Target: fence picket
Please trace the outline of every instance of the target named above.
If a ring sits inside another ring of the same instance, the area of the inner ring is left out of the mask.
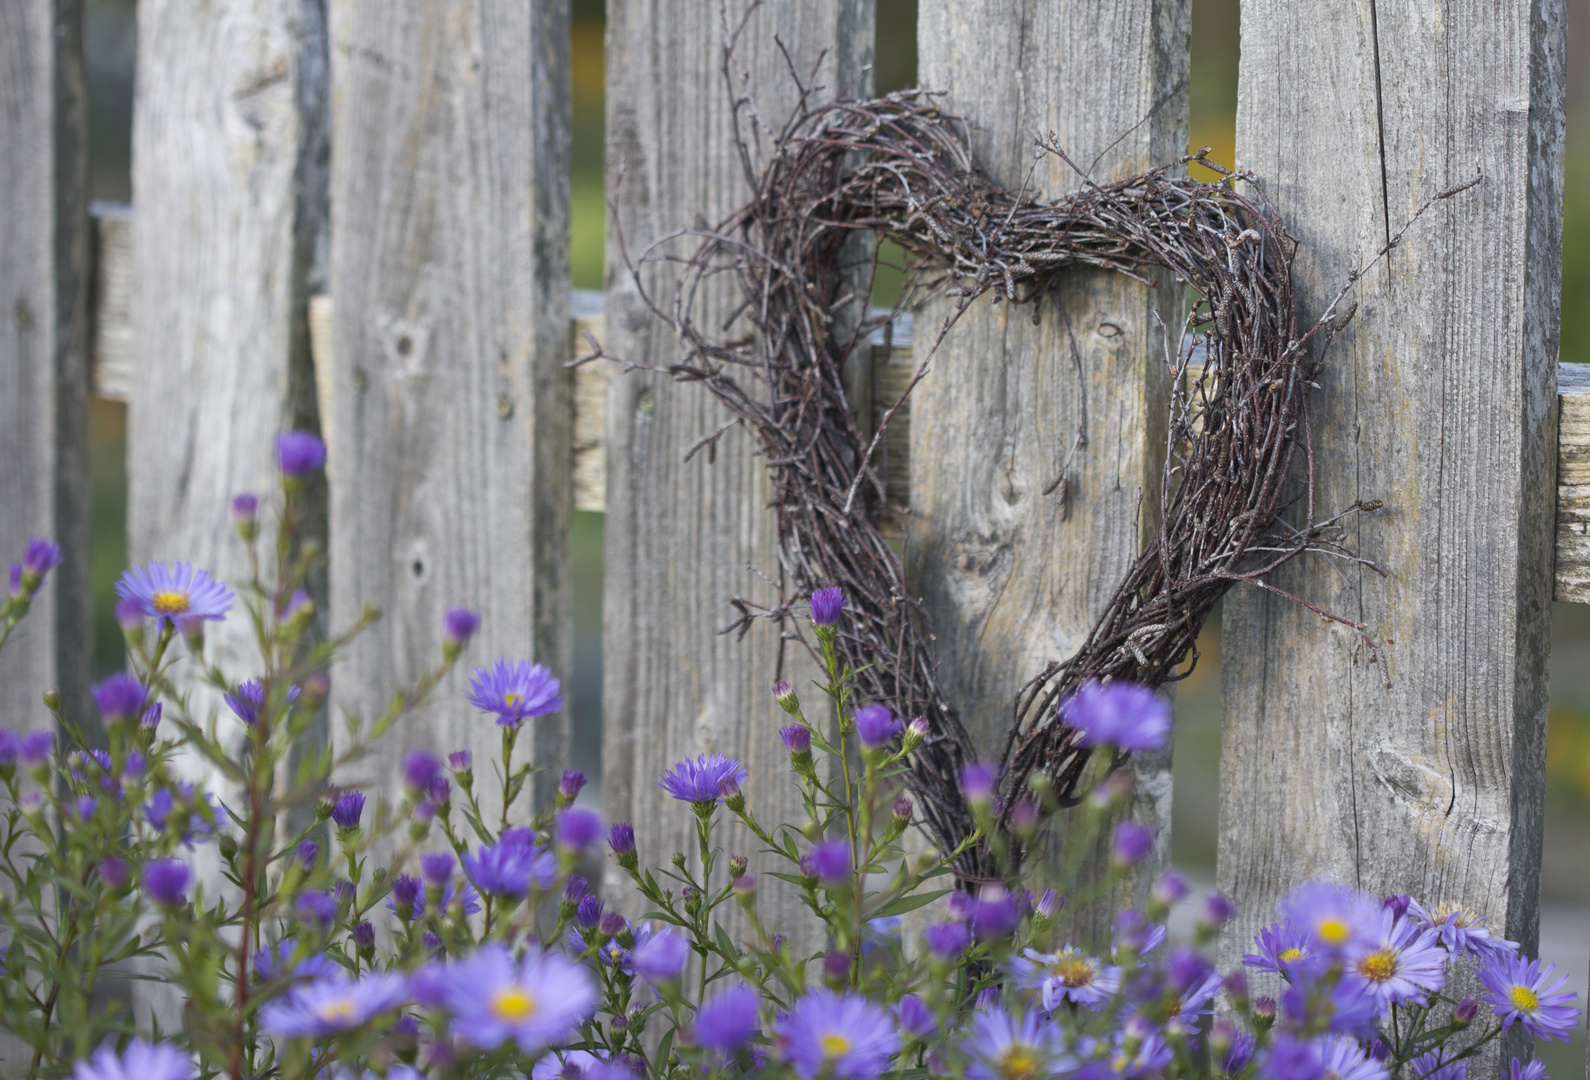
[[[439,660],[444,610],[462,604],[480,611],[484,622],[468,659],[478,665],[502,656],[543,662],[566,681],[571,673],[567,554],[571,499],[568,253],[568,3],[529,0],[478,0],[452,5],[394,5],[384,0],[332,0],[335,90],[332,263],[331,540],[333,622],[344,626],[372,603],[386,612],[333,677],[336,707],[372,716],[385,707],[393,690]],[[462,699],[468,682],[460,671],[443,686],[435,702],[388,737],[380,756],[359,765],[357,779],[390,785],[402,754],[416,747],[443,753],[469,747],[477,756],[484,810],[497,813],[490,763],[500,752],[499,731]],[[567,714],[536,720],[521,739],[517,759],[552,765],[567,759]],[[558,774],[539,776],[535,798],[545,799]]]
[[[86,191],[86,108],[77,11],[52,0],[21,0],[0,6],[0,162],[0,464],[0,557],[8,567],[34,537],[56,540],[66,559],[35,599],[28,621],[14,634],[0,658],[0,726],[25,731],[48,725],[40,694],[59,687],[67,716],[83,723],[88,713],[89,568],[86,415],[89,380],[85,342],[88,301]],[[0,1032],[0,1072],[26,1069],[25,1047],[8,1032]]]
[[[1110,273],[1078,270],[1036,308],[978,301],[950,334],[915,397],[911,419],[911,517],[905,525],[912,577],[933,617],[943,684],[984,754],[995,756],[1009,727],[1015,689],[1049,662],[1069,656],[1081,642],[1156,522],[1169,379],[1163,348],[1178,337],[1180,292],[1166,276],[1153,290]],[[1071,158],[1098,179],[1124,177],[1178,157],[1186,146],[1189,4],[1184,0],[1135,0],[1100,11],[1086,3],[1045,3],[1033,18],[1014,19],[1000,3],[922,0],[918,31],[921,84],[949,92],[949,108],[971,121],[976,159],[1003,183],[1055,197],[1085,182],[1051,155],[1035,161],[1034,139],[1053,133]],[[1132,813],[1160,831],[1159,857],[1168,856],[1171,754],[1138,758],[1139,804]],[[941,299],[919,317],[915,346],[919,355],[955,302]],[[1102,906],[1077,924],[1094,934],[1104,931]]]
[[[764,468],[742,428],[728,431],[713,452],[682,460],[689,447],[727,419],[703,389],[647,371],[611,376],[607,406],[604,652],[604,798],[609,817],[633,822],[643,857],[663,866],[673,851],[695,852],[691,815],[668,802],[655,783],[660,771],[684,756],[716,750],[742,759],[753,777],[747,794],[762,821],[800,821],[802,814],[778,731],[780,715],[770,692],[781,649],[772,627],[755,626],[742,642],[714,631],[732,620],[731,596],[768,602],[776,592],[758,573],[778,577]],[[724,216],[749,195],[733,140],[733,105],[724,76],[725,17],[716,2],[611,0],[607,28],[608,175],[625,243],[633,256],[664,235]],[[736,62],[765,122],[778,127],[797,99],[794,72],[827,88],[819,97],[867,93],[872,45],[872,0],[823,0],[807,5],[766,5],[754,11],[739,42]],[[668,326],[645,313],[609,226],[606,324],[609,352],[641,364],[667,365],[677,352]],[[722,276],[696,300],[698,322],[715,326],[733,310],[739,294]],[[783,650],[783,675],[815,706],[814,667],[795,647]],[[746,139],[766,153],[768,141],[743,109],[738,118]],[[793,895],[764,905],[772,921],[795,914]],[[748,5],[736,0],[725,5],[727,26],[738,26]],[[663,276],[654,266],[645,277],[655,296]],[[735,849],[753,856],[756,845],[741,835]],[[764,896],[786,893],[764,875]]]
[[[1275,584],[1361,622],[1387,645],[1390,689],[1351,638],[1298,607],[1249,589],[1228,595],[1224,614],[1224,741],[1218,878],[1245,909],[1224,947],[1233,959],[1285,891],[1306,877],[1336,877],[1380,893],[1400,891],[1471,906],[1532,952],[1537,933],[1546,722],[1546,653],[1552,578],[1557,329],[1562,193],[1564,7],[1557,1],[1505,6],[1470,0],[1446,6],[1435,22],[1427,5],[1248,0],[1243,5],[1237,161],[1258,174],[1287,227],[1303,242],[1296,265],[1301,318],[1316,318],[1353,268],[1382,246],[1428,196],[1480,176],[1479,186],[1433,208],[1394,253],[1356,286],[1357,316],[1330,352],[1313,401],[1316,491],[1322,514],[1344,508],[1357,498],[1385,500],[1385,510],[1349,521],[1347,540],[1389,574],[1316,558],[1279,575]]]

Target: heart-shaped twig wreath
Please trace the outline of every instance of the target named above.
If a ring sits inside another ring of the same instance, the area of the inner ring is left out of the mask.
[[[682,263],[669,302],[649,296],[636,264],[629,266],[645,303],[671,324],[685,355],[663,370],[676,379],[702,382],[736,419],[696,445],[707,445],[735,422],[756,432],[772,484],[784,597],[763,609],[736,598],[741,633],[753,618],[771,617],[804,642],[788,598],[839,585],[849,600],[837,647],[857,672],[859,697],[888,704],[902,717],[926,716],[932,732],[910,760],[909,783],[935,841],[951,850],[974,831],[958,778],[975,751],[952,703],[939,686],[926,616],[910,595],[901,560],[876,526],[889,494],[871,456],[904,395],[882,413],[878,432],[867,438],[846,395],[845,364],[874,331],[932,290],[949,288],[961,301],[925,352],[910,387],[922,378],[950,327],[977,296],[1034,305],[1067,267],[1104,267],[1141,279],[1143,270],[1162,266],[1197,293],[1179,349],[1166,348],[1172,376],[1167,457],[1161,482],[1162,521],[1074,656],[1050,664],[1018,689],[1000,771],[1002,825],[1035,773],[1045,773],[1062,800],[1073,800],[1090,753],[1060,718],[1058,704],[1089,680],[1172,681],[1217,599],[1238,581],[1271,590],[1350,630],[1385,675],[1382,653],[1366,627],[1283,592],[1265,579],[1271,571],[1310,550],[1369,565],[1343,544],[1342,519],[1380,504],[1358,502],[1332,517],[1315,512],[1308,390],[1325,348],[1348,320],[1336,310],[1361,268],[1313,327],[1298,333],[1290,269],[1296,246],[1266,206],[1240,194],[1235,181],[1253,179],[1193,158],[1226,177],[1213,185],[1172,174],[1170,165],[1124,181],[1095,184],[1048,204],[1003,189],[975,167],[961,122],[944,113],[935,95],[913,91],[801,109],[774,141],[769,165],[758,171],[740,143],[755,198],[716,229],[681,232],[699,243],[688,257],[663,256],[661,240],[640,261]],[[856,265],[856,237],[882,238],[892,239],[913,256],[906,300],[885,319],[863,318],[870,282]],[[733,339],[697,325],[692,312],[702,284],[721,273],[733,274],[743,296]],[[995,872],[989,854],[973,847],[957,867],[968,884]],[[1195,351],[1203,354],[1202,373],[1186,378]],[[1277,515],[1292,506],[1304,521],[1294,526]],[[1052,137],[1040,149],[1066,159]]]

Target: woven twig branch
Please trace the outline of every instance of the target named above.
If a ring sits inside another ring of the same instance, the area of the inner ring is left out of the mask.
[[[1089,755],[1059,718],[1057,705],[1087,681],[1120,679],[1156,685],[1175,679],[1215,601],[1238,581],[1280,592],[1264,579],[1278,567],[1311,550],[1363,563],[1342,541],[1342,517],[1379,504],[1356,503],[1340,516],[1317,516],[1307,391],[1319,362],[1305,346],[1317,334],[1327,343],[1345,324],[1333,304],[1320,323],[1299,337],[1290,269],[1296,246],[1265,207],[1236,190],[1237,173],[1210,185],[1160,169],[1044,203],[1000,188],[974,165],[961,123],[942,111],[934,95],[913,91],[801,110],[780,135],[767,167],[750,172],[755,198],[716,229],[690,231],[694,249],[675,257],[661,240],[641,260],[679,263],[670,300],[648,294],[637,265],[630,267],[646,304],[671,323],[684,353],[666,372],[702,384],[757,436],[771,478],[785,596],[760,610],[737,598],[740,631],[754,617],[773,617],[795,638],[803,633],[787,597],[838,584],[850,600],[839,646],[859,672],[859,695],[929,719],[932,734],[913,759],[908,779],[931,833],[945,849],[958,845],[974,828],[957,777],[975,751],[954,707],[938,683],[927,621],[877,523],[888,496],[885,478],[868,464],[899,401],[882,412],[880,431],[865,437],[846,393],[846,364],[880,323],[860,316],[871,285],[855,244],[892,239],[914,256],[903,307],[944,289],[960,298],[958,309],[923,352],[912,386],[922,378],[955,318],[985,292],[1012,303],[1037,303],[1072,266],[1102,267],[1141,278],[1163,267],[1198,294],[1178,347],[1166,349],[1172,385],[1161,521],[1076,654],[1052,664],[1016,691],[1001,780],[1002,812],[1007,816],[1035,773],[1045,773],[1063,799],[1073,799]],[[700,326],[694,304],[706,280],[732,274],[743,301],[728,324]],[[1319,615],[1349,628],[1384,672],[1381,652],[1365,627],[1292,597]],[[985,852],[973,850],[958,869],[971,882],[994,872]],[[1202,372],[1186,380],[1195,351],[1203,354]],[[1277,516],[1290,506],[1303,523],[1290,526]],[[1041,149],[1065,157],[1052,138]]]

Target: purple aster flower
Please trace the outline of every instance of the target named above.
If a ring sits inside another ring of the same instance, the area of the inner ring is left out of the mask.
[[[593,895],[586,895],[579,900],[576,908],[575,921],[583,929],[588,931],[597,928],[602,918],[604,903],[601,898]]]
[[[1155,834],[1137,821],[1123,821],[1117,824],[1113,832],[1111,847],[1111,859],[1121,866],[1128,867],[1138,865],[1153,847]]]
[[[1013,896],[1001,885],[991,883],[984,885],[968,910],[968,920],[975,935],[984,940],[1006,936],[1014,930],[1021,916]]]
[[[851,878],[851,852],[848,842],[843,840],[835,840],[816,844],[811,853],[812,868],[816,876],[825,882],[832,883],[847,881]]]
[[[91,796],[84,795],[77,798],[75,802],[75,809],[78,818],[84,822],[91,820],[97,810],[98,804],[97,800]]]
[[[1309,935],[1299,930],[1288,922],[1279,922],[1260,930],[1254,940],[1259,952],[1243,955],[1243,962],[1248,966],[1263,971],[1284,974],[1290,965],[1306,961],[1311,958],[1312,943]]]
[[[476,669],[471,675],[468,701],[484,712],[496,714],[498,726],[517,726],[527,719],[557,712],[564,707],[564,700],[560,695],[561,683],[544,665],[525,662],[511,662],[502,657],[492,667]]]
[[[781,728],[779,733],[787,752],[793,755],[800,754],[806,754],[810,752],[811,730],[800,724],[792,724]]]
[[[176,1047],[165,1043],[152,1043],[135,1037],[119,1055],[109,1041],[91,1056],[78,1062],[72,1075],[72,1080],[192,1080],[195,1071],[189,1055]]]
[[[1068,1072],[1073,1063],[1065,1056],[1057,1027],[1035,1012],[1029,1012],[1018,1022],[1002,1007],[994,1006],[973,1016],[969,1026],[969,1036],[960,1045],[968,1060],[967,1080],[1029,1080],[1036,1077],[1047,1077]]]
[[[224,584],[212,580],[204,569],[195,571],[189,563],[178,563],[172,568],[162,562],[152,561],[145,568],[133,567],[126,571],[116,585],[117,596],[136,602],[144,615],[162,620],[173,627],[179,617],[207,620],[222,620],[234,602],[233,594]]]
[[[267,981],[288,974],[294,979],[323,979],[341,975],[343,969],[323,953],[309,954],[295,964],[296,943],[292,940],[282,940],[273,948],[267,947],[254,952],[252,959],[252,967],[259,981]]]
[[[1141,955],[1152,951],[1166,940],[1166,929],[1163,924],[1151,922],[1144,913],[1136,909],[1130,908],[1121,911],[1114,921],[1114,938],[1112,946],[1116,952],[1130,951]]]
[[[956,960],[964,953],[971,940],[971,930],[962,922],[948,922],[929,925],[924,932],[924,937],[929,950],[936,956],[946,960]]]
[[[9,595],[14,598],[22,597],[24,589],[22,582],[22,569],[21,564],[11,564],[9,575]]]
[[[589,974],[562,954],[531,949],[517,962],[504,946],[490,941],[472,955],[448,965],[438,983],[439,1005],[452,1015],[452,1032],[467,1043],[488,1050],[513,1041],[524,1054],[537,1054],[548,1046],[568,1042],[597,1005],[597,992]]]
[[[161,702],[155,701],[146,708],[141,718],[141,726],[152,731],[160,724],[163,714],[163,706]]]
[[[429,883],[438,886],[446,886],[452,875],[456,859],[450,852],[424,854],[420,859],[423,878]]]
[[[1238,1031],[1231,1040],[1231,1044],[1222,1057],[1221,1070],[1228,1075],[1235,1075],[1243,1071],[1251,1060],[1256,1046],[1255,1036],[1249,1033]]]
[[[1397,918],[1391,909],[1382,909],[1378,941],[1351,962],[1350,971],[1365,982],[1383,1010],[1393,1003],[1413,1002],[1424,1004],[1427,992],[1439,991],[1444,984],[1446,955],[1435,936],[1424,927],[1410,920]]]
[[[1433,1050],[1424,1054],[1412,1058],[1405,1067],[1403,1075],[1409,1080],[1466,1080],[1467,1060],[1443,1063],[1439,1051]],[[1383,1066],[1378,1076],[1384,1077],[1386,1072]]]
[[[236,686],[235,692],[223,695],[226,704],[242,722],[251,727],[257,724],[260,714],[266,703],[267,695],[264,686],[257,680],[249,680]],[[298,698],[301,692],[299,686],[290,686],[286,692],[285,703],[290,707]]]
[[[353,927],[350,933],[350,938],[357,949],[373,949],[375,941],[375,932],[372,922],[362,921]]]
[[[1030,947],[1006,962],[1018,988],[1037,991],[1044,1011],[1051,1012],[1067,1001],[1093,1009],[1097,1008],[1119,989],[1121,968],[1106,965],[1067,944],[1056,954],[1046,954]]]
[[[440,904],[440,908],[444,910],[451,906],[456,895],[461,911],[466,915],[478,913],[481,909],[478,892],[466,882],[458,886],[449,881],[443,888]],[[427,910],[427,902],[423,892],[418,892],[412,904],[413,917],[418,919],[424,916]],[[389,899],[388,907],[393,910],[393,905]]]
[[[679,762],[659,780],[659,785],[677,800],[701,804],[718,802],[720,798],[720,784],[725,778],[732,779],[738,784],[748,782],[748,773],[739,761],[719,753],[701,755],[693,762],[688,759]]]
[[[543,1056],[532,1068],[530,1080],[597,1080],[593,1071],[607,1064],[602,1059],[587,1051],[579,1050],[562,1051],[561,1059],[558,1052],[552,1052]]]
[[[300,897],[296,906],[300,920],[324,930],[335,922],[338,912],[337,900],[324,892],[307,892]]]
[[[901,1044],[887,1013],[861,995],[839,995],[826,990],[814,990],[795,1002],[790,1011],[778,1018],[775,1027],[777,1049],[804,1080],[812,1080],[820,1074],[833,1080],[872,1080],[884,1071]]]
[[[555,833],[558,845],[566,850],[577,851],[585,849],[597,840],[603,830],[599,814],[582,807],[570,807],[557,816],[555,824]]]
[[[678,980],[689,958],[690,946],[682,936],[666,930],[655,933],[642,944],[638,939],[634,948],[630,951],[629,964],[637,975],[653,985]]]
[[[1299,931],[1307,934],[1319,950],[1334,955],[1344,955],[1351,959],[1376,945],[1381,927],[1381,906],[1368,897],[1346,886],[1319,882],[1310,882],[1301,886],[1281,903],[1281,915]]]
[[[1171,729],[1171,711],[1169,706],[1151,687],[1116,681],[1106,686],[1095,682],[1087,683],[1059,706],[1061,721],[1082,733],[1082,744],[1086,746],[1109,745],[1125,751],[1139,751],[1162,748],[1166,743]]]
[[[115,856],[107,856],[100,864],[99,871],[101,879],[110,889],[118,891],[127,884],[129,873],[128,867],[125,861]]]
[[[186,902],[185,894],[191,875],[188,865],[176,859],[160,859],[152,861],[145,866],[142,876],[142,884],[145,892],[158,903],[167,906],[176,906]]]
[[[614,854],[618,856],[623,856],[635,853],[635,838],[633,828],[628,822],[617,822],[612,825],[609,831],[609,845]]]
[[[759,1000],[757,994],[744,986],[733,985],[703,1003],[697,1011],[693,1035],[694,1042],[702,1047],[724,1054],[730,1054],[740,1049],[756,1035],[759,1024]]]
[[[997,771],[993,766],[978,762],[965,764],[961,772],[960,779],[963,797],[969,805],[988,805],[992,800],[998,777]]]
[[[1364,1052],[1357,1039],[1338,1034],[1328,1034],[1321,1037],[1315,1044],[1325,1071],[1325,1075],[1336,1080],[1387,1080],[1389,1073],[1384,1064]],[[1413,1072],[1412,1076],[1421,1075]]]
[[[298,860],[305,870],[313,870],[317,862],[319,851],[319,844],[313,840],[306,839],[297,846],[297,856]]]
[[[291,478],[300,478],[320,469],[326,461],[326,446],[319,437],[309,432],[293,431],[279,434],[276,440],[277,462],[284,475]]]
[[[347,792],[339,796],[330,815],[337,826],[347,829],[359,827],[366,800],[365,796],[358,792]]]
[[[1470,911],[1458,904],[1447,902],[1436,905],[1434,909],[1428,909],[1417,901],[1411,901],[1408,907],[1412,919],[1430,927],[1440,944],[1454,955],[1465,951],[1482,961],[1499,951],[1517,952],[1518,944],[1492,936],[1486,924],[1486,917]]]
[[[466,645],[478,629],[481,619],[477,613],[467,608],[453,608],[444,613],[444,642],[453,647],[459,649]]]
[[[1206,897],[1197,921],[1198,928],[1210,932],[1217,931],[1226,925],[1237,914],[1237,907],[1231,899],[1218,892],[1213,892]]]
[[[570,802],[576,799],[587,783],[587,779],[583,771],[576,769],[564,770],[560,780],[558,790],[559,797]]]
[[[255,494],[245,492],[234,496],[230,505],[235,525],[242,529],[249,529],[256,523],[259,501]]]
[[[390,973],[373,973],[357,980],[336,976],[299,983],[284,997],[266,1004],[260,1012],[260,1026],[266,1033],[280,1037],[320,1038],[361,1027],[377,1016],[395,1009],[408,999],[406,981],[401,975]]]
[[[814,590],[810,595],[811,615],[812,622],[817,626],[823,627],[830,626],[837,622],[841,610],[846,604],[846,599],[841,589],[837,587]]]
[[[0,766],[11,766],[21,754],[22,739],[14,732],[8,729],[0,728]]]
[[[448,755],[448,765],[456,773],[472,770],[472,752],[468,749],[453,752]]]
[[[897,1025],[902,1032],[916,1039],[927,1039],[937,1033],[938,1025],[931,1011],[918,995],[908,993],[899,1000],[894,1009]]]
[[[419,899],[421,890],[420,882],[411,875],[403,874],[393,879],[390,896],[387,902],[388,909],[402,916],[402,909],[409,909],[411,916],[417,903],[422,903]]]
[[[886,706],[879,704],[870,704],[856,710],[853,717],[857,736],[863,746],[873,748],[884,746],[899,733],[903,725]]]
[[[1491,1005],[1504,1030],[1519,1022],[1533,1037],[1567,1040],[1581,1013],[1571,1005],[1577,995],[1561,989],[1568,979],[1567,973],[1551,981],[1556,969],[1553,964],[1532,960],[1504,951],[1498,951],[1477,972],[1481,984],[1489,991],[1481,1000]]]
[[[1324,1080],[1325,1070],[1319,1048],[1311,1042],[1303,1041],[1283,1032],[1276,1035],[1262,1057],[1260,1064],[1260,1075],[1267,1080]]]
[[[402,767],[405,786],[415,791],[428,791],[434,782],[441,778],[441,765],[437,758],[423,750],[412,750],[405,756]]]
[[[1550,1080],[1545,1070],[1545,1063],[1539,1059],[1535,1059],[1523,1066],[1516,1057],[1511,1060],[1509,1075],[1509,1080]]]
[[[1380,1015],[1380,1007],[1368,984],[1356,978],[1338,978],[1326,974],[1327,968],[1310,965],[1296,965],[1290,969],[1291,983],[1282,994],[1281,1005],[1288,1026],[1295,1029],[1311,1028],[1317,1030],[1322,1026],[1332,1031],[1364,1038],[1373,1037],[1375,1024]]]
[[[35,538],[29,541],[25,550],[22,562],[12,567],[11,592],[13,596],[32,598],[37,593],[48,573],[63,561],[59,547],[49,540]]]
[[[28,733],[20,738],[17,745],[18,757],[23,765],[30,768],[38,766],[47,762],[54,748],[55,738],[53,733],[45,730],[37,730]]]
[[[464,855],[462,861],[465,873],[476,887],[485,892],[500,895],[525,896],[535,889],[543,892],[551,888],[557,873],[555,857],[535,844],[533,834],[529,829],[510,829],[503,833],[498,844],[483,846],[475,856]]]
[[[148,694],[143,685],[135,677],[123,672],[119,672],[110,676],[93,688],[91,692],[95,705],[108,721],[115,722],[131,719],[138,716],[143,712]]]

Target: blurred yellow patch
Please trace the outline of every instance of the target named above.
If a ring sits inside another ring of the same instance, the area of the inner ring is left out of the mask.
[[[1573,704],[1555,702],[1550,706],[1548,724],[1547,771],[1549,780],[1572,786],[1582,798],[1590,803],[1590,711]]]

